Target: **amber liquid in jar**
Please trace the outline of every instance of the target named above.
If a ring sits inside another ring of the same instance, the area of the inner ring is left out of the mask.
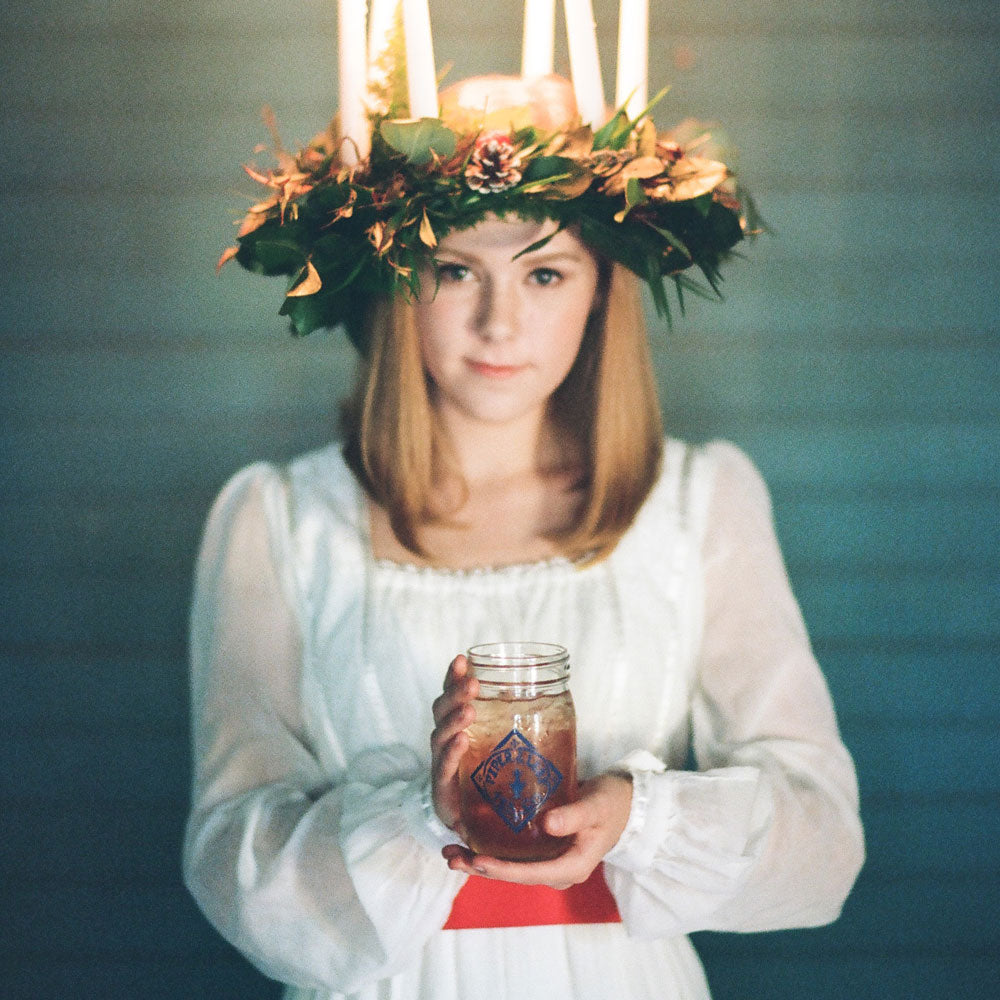
[[[552,859],[565,851],[573,838],[552,836],[543,831],[541,819],[549,809],[577,799],[575,710],[568,687],[568,655],[562,647],[537,643],[500,643],[469,650],[469,666],[480,681],[480,696],[474,703],[477,719],[467,730],[470,742],[459,769],[461,811],[470,847],[476,852],[506,860],[533,861]]]

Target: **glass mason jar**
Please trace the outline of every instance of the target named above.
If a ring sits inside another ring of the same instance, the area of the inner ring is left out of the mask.
[[[479,680],[479,697],[473,702],[477,719],[467,730],[470,742],[459,766],[460,807],[470,847],[476,852],[506,860],[537,861],[558,857],[569,845],[572,838],[551,836],[544,832],[539,821],[548,809],[577,799],[575,710],[569,688],[569,653],[560,645],[532,642],[505,642],[474,646],[466,653],[471,673]]]

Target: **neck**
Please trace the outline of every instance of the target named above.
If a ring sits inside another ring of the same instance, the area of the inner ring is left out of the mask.
[[[469,487],[539,472],[548,466],[555,450],[552,446],[552,436],[546,422],[540,417],[530,416],[515,422],[489,423],[472,421],[441,414],[442,426],[461,476]]]

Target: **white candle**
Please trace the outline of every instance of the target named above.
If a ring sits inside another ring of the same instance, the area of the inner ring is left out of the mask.
[[[599,126],[604,123],[606,112],[591,0],[564,0],[565,14],[572,80],[579,112],[583,123]]]
[[[632,119],[646,108],[648,96],[648,0],[620,0],[620,7],[615,106],[620,107],[627,102],[627,112]]]
[[[368,60],[368,80],[375,80],[374,66],[381,55],[385,52],[389,45],[394,24],[395,14],[399,6],[399,0],[372,0],[369,21]]]
[[[369,129],[364,103],[364,96],[367,74],[366,0],[339,0],[338,12],[339,84],[341,137],[351,141],[343,142],[341,150],[343,162],[349,166],[368,155],[370,142]]]
[[[411,118],[438,117],[437,90],[428,0],[403,0],[403,17],[408,80],[409,112]]]
[[[545,76],[553,72],[554,35],[555,15],[555,0],[525,0],[522,57],[522,77],[529,78]]]

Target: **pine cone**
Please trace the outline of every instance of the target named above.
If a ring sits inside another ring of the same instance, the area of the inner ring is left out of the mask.
[[[519,183],[522,177],[520,156],[507,135],[502,132],[487,132],[479,137],[465,171],[466,184],[475,191],[494,193],[505,191]]]

